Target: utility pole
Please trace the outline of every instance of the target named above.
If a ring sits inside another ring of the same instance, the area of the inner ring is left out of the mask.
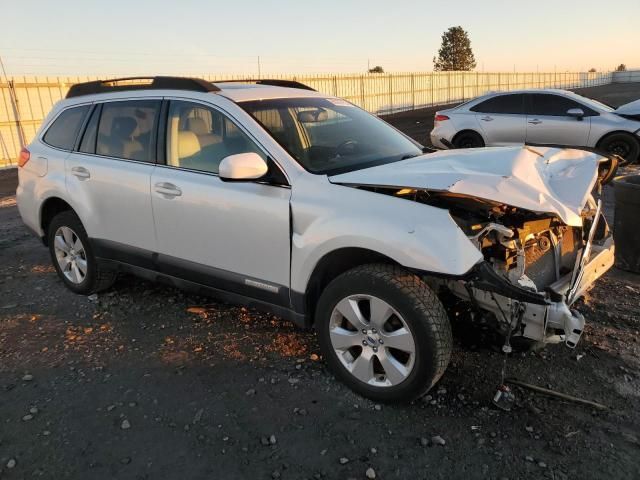
[[[14,114],[16,126],[21,147],[26,144],[26,140],[23,128],[21,122],[19,109],[18,100],[12,81],[9,81],[3,61],[0,55],[0,66],[9,90],[10,97],[12,101],[12,106]]]
[[[258,75],[259,80],[261,77],[261,69],[260,56],[257,56],[257,59]]]
[[[371,71],[370,70],[370,60],[368,57],[367,62],[367,72]]]

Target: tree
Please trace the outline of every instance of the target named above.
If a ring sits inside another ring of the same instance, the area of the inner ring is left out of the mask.
[[[616,71],[623,72],[623,71],[627,71],[627,68],[625,64],[623,63],[616,68]]]
[[[369,69],[368,72],[371,73],[384,73],[384,71],[383,67],[379,66],[375,66],[375,67]]]
[[[592,68],[587,72],[593,73],[597,72],[597,69],[596,68]]]
[[[472,70],[476,67],[476,63],[468,34],[461,26],[455,26],[448,29],[442,36],[442,43],[438,53],[438,57],[433,59],[435,71],[468,71]]]

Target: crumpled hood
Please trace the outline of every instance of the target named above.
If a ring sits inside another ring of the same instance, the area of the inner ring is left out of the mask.
[[[622,114],[632,115],[636,115],[640,114],[640,99],[633,101],[626,104],[622,105],[616,109],[615,108],[615,113]]]
[[[523,146],[441,151],[398,162],[331,176],[329,181],[339,184],[423,189],[463,194],[536,212],[556,214],[565,224],[572,226],[582,226],[581,213],[597,180],[599,160],[604,158],[596,154],[581,150]]]

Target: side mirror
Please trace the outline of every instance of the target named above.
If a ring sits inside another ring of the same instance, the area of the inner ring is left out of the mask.
[[[567,115],[571,117],[573,117],[580,121],[581,120],[582,120],[585,115],[584,111],[582,109],[578,108],[572,108],[567,111]]]
[[[268,166],[264,159],[256,153],[252,152],[247,152],[228,156],[222,159],[219,165],[219,177],[224,180],[233,180],[237,181],[250,180],[256,180],[266,175],[268,171]]]

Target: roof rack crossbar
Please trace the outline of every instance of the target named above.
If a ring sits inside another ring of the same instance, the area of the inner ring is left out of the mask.
[[[149,77],[129,77],[94,81],[79,83],[72,85],[65,98],[69,98],[93,94],[132,90],[158,90],[162,89],[187,90],[201,92],[210,92],[219,91],[220,89],[210,82],[197,78],[162,76],[153,76]]]
[[[277,86],[281,87],[301,89],[312,91],[316,91],[316,90],[300,82],[294,80],[276,79],[236,79],[232,80],[221,80],[213,83],[253,83],[261,85]]]

